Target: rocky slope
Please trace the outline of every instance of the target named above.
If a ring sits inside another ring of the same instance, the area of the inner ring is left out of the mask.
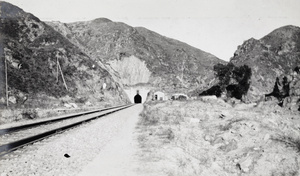
[[[278,100],[278,104],[283,107],[287,108],[291,110],[296,110],[300,111],[300,70],[299,72],[300,65],[295,68],[295,69],[291,71],[291,73],[281,75],[277,77],[273,89],[271,93],[266,95],[266,100]]]
[[[208,86],[207,82],[214,79],[214,73],[212,69],[215,64],[224,62],[212,55],[181,42],[160,35],[144,28],[138,27],[135,28],[119,22],[114,22],[104,18],[100,18],[91,21],[66,24],[58,22],[49,22],[47,23],[62,34],[74,44],[80,48],[96,61],[102,60],[112,68],[109,70],[114,70],[118,72],[123,83],[128,86],[132,86],[143,83],[143,85],[158,87],[168,92],[181,91],[187,91]]]
[[[76,101],[82,103],[93,100],[94,102],[103,101],[109,101],[126,102],[127,98],[120,84],[114,81],[113,77],[103,66],[102,62],[93,60],[76,46],[59,33],[33,15],[25,12],[21,9],[11,4],[1,1],[0,4],[0,36],[1,72],[0,77],[1,85],[5,85],[4,72],[4,61],[6,58],[8,76],[9,96],[10,104],[19,105],[24,104],[31,105],[38,102],[44,104],[52,105],[49,101],[64,97],[69,101]],[[1,103],[4,104],[4,86],[1,86]]]
[[[254,39],[252,38],[246,41],[240,46],[239,46],[233,57],[231,58],[230,62],[236,65],[243,65],[245,64],[251,67],[252,71],[252,74],[250,90],[248,93],[248,97],[250,101],[258,100],[260,96],[272,92],[272,90],[276,80],[276,78],[283,74],[287,74],[297,66],[300,62],[300,28],[295,26],[285,26],[275,30],[269,34],[259,40]]]

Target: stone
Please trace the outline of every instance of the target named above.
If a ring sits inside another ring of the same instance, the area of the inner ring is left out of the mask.
[[[4,100],[6,99],[2,97],[1,99],[0,97],[0,104],[4,104],[6,101]]]
[[[213,138],[209,135],[205,135],[204,138],[205,141],[211,141],[212,139]]]
[[[70,107],[77,108],[78,108],[77,104],[73,103],[70,103],[68,104],[72,106]]]
[[[286,97],[283,102],[283,107],[287,108],[293,111],[299,111],[300,105],[300,96],[292,96],[290,97]]]
[[[238,145],[237,147],[237,141],[233,139],[230,141],[225,143],[225,145],[220,146],[219,149],[227,153],[228,152],[232,151],[233,150],[237,149]]]
[[[289,95],[292,96],[300,96],[300,74],[293,76],[293,78],[291,82],[290,81],[290,86]]]
[[[8,100],[9,100],[10,103],[15,104],[16,104],[17,100],[16,97],[12,96],[10,96]]]
[[[213,101],[217,100],[217,97],[214,95],[210,96],[202,96],[201,95],[200,100],[205,102],[209,101]]]
[[[62,106],[69,108],[71,108],[71,105],[70,105],[66,103]]]
[[[199,123],[200,121],[200,119],[196,118],[190,118],[190,123]]]
[[[84,104],[87,106],[92,106],[92,103],[88,101]]]
[[[68,158],[72,157],[68,154],[64,154],[64,157]]]
[[[250,171],[250,167],[251,167],[253,162],[253,158],[252,157],[248,157],[246,158],[241,162],[239,163],[242,171],[246,173],[248,173]]]

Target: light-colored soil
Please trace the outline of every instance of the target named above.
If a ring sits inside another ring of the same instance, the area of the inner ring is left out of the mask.
[[[138,159],[136,153],[138,147],[136,139],[137,134],[135,128],[139,119],[139,115],[142,111],[143,105],[138,104],[130,111],[123,111],[124,113],[120,115],[128,118],[124,125],[119,129],[119,131],[114,137],[101,151],[97,157],[85,167],[79,175],[80,176],[131,176],[138,175],[138,165],[139,167]]]
[[[260,105],[260,107],[255,107],[255,104],[237,104],[233,107],[221,100],[208,100],[204,101],[185,101],[163,102],[151,105],[147,105],[139,124],[140,134],[138,138],[139,144],[139,155],[142,162],[144,172],[155,173],[154,175],[183,176],[181,175],[200,176],[214,175],[219,176],[229,176],[249,175],[254,176],[299,175],[300,163],[300,116],[299,112],[292,112],[281,108],[275,104],[267,102]]]
[[[106,150],[107,146],[112,146],[113,141],[122,141],[114,139],[123,139],[117,137],[125,131],[127,131],[125,127],[129,126],[133,127],[128,129],[134,129],[134,125],[134,120],[138,121],[138,114],[142,109],[142,105],[137,105],[100,118],[81,125],[73,129],[68,130],[64,132],[22,148],[16,151],[2,157],[0,157],[0,176],[30,175],[53,176],[59,175],[64,176],[74,176],[81,172],[81,170],[95,158],[103,153],[102,151]],[[113,154],[110,156],[115,156],[123,159],[132,154],[125,155],[127,150],[123,150]],[[113,171],[112,168],[107,168],[107,171]],[[125,138],[127,134],[124,138],[125,141],[130,141]],[[67,154],[71,157],[66,157]]]
[[[121,176],[232,176],[298,176],[300,168],[300,112],[292,112],[281,108],[274,103],[264,102],[257,106],[253,104],[236,104],[232,106],[219,99],[204,99],[192,101],[168,101],[135,106],[102,119],[95,123],[74,130],[46,140],[16,153],[17,157],[12,159],[0,160],[0,165],[5,168],[2,173],[6,175],[28,175],[32,174],[43,175],[75,175],[84,176],[88,175]],[[66,153],[71,154],[70,158],[62,157]],[[83,144],[81,141],[88,142]]]

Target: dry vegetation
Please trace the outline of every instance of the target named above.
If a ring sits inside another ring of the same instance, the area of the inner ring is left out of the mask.
[[[299,112],[295,112],[287,111],[279,107],[276,103],[269,102],[261,103],[258,107],[253,104],[237,104],[233,107],[219,99],[215,100],[205,99],[207,100],[162,102],[146,104],[139,123],[139,155],[145,175],[167,175],[171,176],[192,175],[265,175],[299,175],[300,153],[300,141],[299,137],[300,131]]]
[[[53,101],[47,102],[50,103],[57,103],[55,107],[46,107],[46,105],[42,103],[45,100],[41,100],[41,103],[42,104],[34,104],[34,106],[17,108],[13,107],[9,108],[1,108],[0,111],[0,128],[5,128],[15,124],[31,123],[33,119],[34,121],[37,120],[37,121],[46,119],[47,118],[54,118],[57,116],[69,114],[78,112],[87,111],[94,109],[98,109],[116,106],[113,102],[108,100],[107,98],[107,101],[98,102],[90,106],[86,104],[78,102],[75,102],[78,107],[77,108],[71,107],[72,108],[64,107],[64,103],[68,104],[68,102],[71,102],[69,97],[65,97],[60,100]],[[117,104],[120,105],[122,104]]]

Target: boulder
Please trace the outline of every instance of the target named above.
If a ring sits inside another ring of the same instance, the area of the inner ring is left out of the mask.
[[[210,96],[202,96],[201,95],[200,100],[204,102],[213,101],[217,100],[217,97],[214,95]]]
[[[70,103],[68,104],[72,106],[70,107],[77,108],[78,108],[77,104],[73,103]]]
[[[283,107],[287,108],[293,111],[300,111],[300,96],[289,96],[291,97],[286,97],[283,102]]]
[[[68,108],[72,108],[72,105],[71,105],[67,103],[66,104],[65,102],[64,107]]]
[[[219,149],[227,153],[228,152],[229,152],[238,148],[237,141],[234,139],[230,140],[232,141],[227,142],[223,145],[219,147]]]
[[[243,172],[248,173],[250,170],[253,163],[253,158],[252,157],[248,157],[244,159],[240,162],[240,167]]]
[[[0,104],[4,104],[6,102],[5,98],[1,97],[0,100]]]
[[[290,85],[289,95],[294,96],[300,96],[300,74],[296,74],[298,75],[294,75],[289,85]]]
[[[196,118],[190,118],[190,123],[200,123],[200,119]]]
[[[84,104],[87,106],[92,106],[92,103],[88,101]]]
[[[16,104],[17,102],[17,100],[15,96],[9,96],[9,97],[8,101],[13,104]]]

